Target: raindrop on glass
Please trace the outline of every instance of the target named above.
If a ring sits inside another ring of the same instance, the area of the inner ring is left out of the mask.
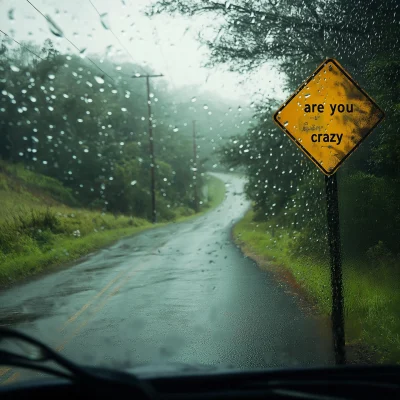
[[[110,25],[108,19],[108,13],[104,13],[100,15],[100,19],[101,23],[104,28],[104,29],[108,30],[110,29]]]
[[[61,29],[61,28],[58,27],[56,23],[52,20],[50,16],[46,15],[46,19],[47,19],[50,31],[56,36],[59,37],[63,37],[63,33]]]
[[[102,84],[104,83],[104,79],[98,76],[94,76],[94,80],[95,79],[97,83]]]

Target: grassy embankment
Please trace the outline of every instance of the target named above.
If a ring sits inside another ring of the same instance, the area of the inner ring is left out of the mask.
[[[345,305],[345,317],[346,345],[350,348],[366,348],[373,356],[373,362],[383,362],[400,363],[400,292],[397,287],[400,279],[399,268],[394,265],[394,260],[378,264],[369,260],[350,260],[343,258],[343,270]],[[310,258],[299,258],[291,255],[290,243],[293,239],[294,234],[284,230],[277,231],[271,234],[271,222],[253,222],[253,212],[249,211],[245,216],[234,228],[233,233],[235,240],[241,247],[245,254],[256,259],[261,267],[274,272],[278,278],[283,274],[291,274],[291,280],[295,281],[314,303],[322,313],[329,314],[331,305],[329,260],[322,261]]]
[[[28,276],[61,264],[75,260],[91,252],[110,244],[116,240],[166,223],[164,222],[154,225],[144,219],[95,211],[79,208],[71,193],[57,180],[25,170],[22,165],[11,166],[5,163],[0,163],[0,286],[4,286]],[[206,182],[209,186],[210,202],[203,207],[201,213],[208,211],[222,202],[225,192],[225,185],[218,179],[209,175]],[[193,216],[181,215],[177,214],[175,221],[182,221]]]

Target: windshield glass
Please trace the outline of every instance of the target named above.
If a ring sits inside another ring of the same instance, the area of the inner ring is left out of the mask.
[[[341,364],[400,363],[400,276],[399,253],[400,221],[400,144],[397,133],[400,122],[400,8],[397,0],[270,0],[266,1],[134,0],[40,0],[24,1],[2,0],[0,18],[0,325],[16,328],[35,337],[77,363],[125,369],[143,366],[206,366],[241,369],[321,366]],[[29,378],[37,379],[41,375],[0,365],[0,383],[5,384]]]

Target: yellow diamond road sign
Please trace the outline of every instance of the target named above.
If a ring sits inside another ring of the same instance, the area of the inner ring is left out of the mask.
[[[380,122],[384,117],[384,113],[353,79],[335,59],[326,59],[310,77],[279,109],[274,115],[274,120],[297,145],[321,170],[325,175],[332,175]]]

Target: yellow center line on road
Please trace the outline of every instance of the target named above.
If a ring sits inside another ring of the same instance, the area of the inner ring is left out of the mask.
[[[66,327],[72,322],[74,321],[86,310],[99,298],[114,284],[121,278],[126,275],[129,275],[120,285],[109,294],[107,296],[103,301],[94,311],[74,332],[68,339],[64,341],[61,345],[57,346],[56,350],[60,352],[80,331],[95,314],[102,309],[108,300],[111,296],[117,293],[121,286],[123,286],[127,281],[130,278],[138,272],[144,268],[138,267],[132,271],[131,269],[125,270],[120,273],[113,279],[100,291],[90,299],[87,303],[83,305],[81,309],[68,319],[59,330],[59,332],[63,332]],[[20,376],[20,372],[15,372],[8,378],[0,383],[0,385],[5,385],[16,381]],[[9,367],[4,368],[0,368],[0,377],[13,370]]]
[[[10,377],[5,380],[6,381],[1,382],[1,385],[5,385],[15,382],[20,376],[20,372],[16,372],[14,373],[13,373]]]
[[[65,347],[87,324],[106,304],[112,296],[114,296],[121,288],[121,287],[127,283],[129,279],[137,273],[144,269],[144,267],[139,267],[131,272],[123,281],[123,282],[107,295],[103,300],[83,322],[78,327],[69,337],[56,348],[57,352],[61,352]]]
[[[62,332],[70,323],[74,321],[86,310],[93,304],[95,300],[102,296],[115,282],[125,274],[127,274],[129,271],[124,270],[113,279],[100,291],[94,296],[88,302],[82,306],[82,308],[78,311],[65,322],[62,327],[59,328],[59,332]]]
[[[12,369],[9,367],[3,367],[1,368],[0,369],[0,377],[4,375]]]

